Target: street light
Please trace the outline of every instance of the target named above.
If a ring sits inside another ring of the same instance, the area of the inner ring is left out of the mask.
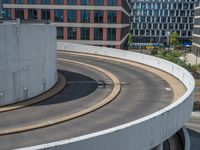
[[[198,58],[199,52],[199,48],[197,48],[196,51],[196,61],[195,63],[197,66],[198,62]]]
[[[167,31],[166,33],[167,39],[168,51],[170,51],[170,35],[171,35],[170,31]]]

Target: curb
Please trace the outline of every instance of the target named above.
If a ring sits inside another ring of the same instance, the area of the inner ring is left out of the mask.
[[[62,117],[49,120],[47,120],[43,122],[37,124],[29,125],[22,127],[6,129],[0,131],[0,135],[4,135],[17,133],[27,131],[36,129],[46,127],[52,125],[53,125],[67,121],[74,119],[87,114],[96,110],[104,106],[112,101],[117,97],[121,90],[121,83],[120,81],[115,75],[108,71],[98,67],[88,64],[75,61],[64,59],[59,59],[58,57],[58,61],[75,63],[80,65],[84,65],[93,69],[95,69],[101,72],[102,72],[112,79],[114,86],[114,87],[112,91],[106,98],[90,107],[82,110],[80,111],[67,116]]]
[[[173,102],[174,102],[180,98],[186,91],[186,87],[177,79],[169,74],[163,71],[159,70],[155,68],[150,67],[146,65],[131,61],[121,59],[112,57],[107,57],[105,56],[92,54],[86,53],[73,52],[67,51],[58,50],[58,54],[60,53],[76,55],[83,56],[87,56],[91,57],[98,58],[106,60],[110,60],[126,64],[132,66],[138,67],[145,70],[155,74],[159,76],[167,82],[170,86],[174,93],[174,95]]]

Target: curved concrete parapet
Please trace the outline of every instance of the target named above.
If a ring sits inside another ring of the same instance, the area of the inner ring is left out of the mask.
[[[0,87],[0,106],[4,105],[18,102],[38,95],[48,90],[56,83],[57,79],[56,51],[56,30],[55,26],[51,25],[35,24],[28,24],[6,23],[7,22],[0,24]]]
[[[189,118],[192,111],[194,98],[194,91],[195,83],[193,78],[189,72],[179,66],[167,61],[147,55],[125,51],[107,48],[75,44],[67,43],[61,43],[59,42],[57,46],[58,50],[86,53],[94,54],[113,57],[133,61],[154,67],[169,73],[180,80],[187,88],[187,92],[178,100],[173,103],[167,107],[161,110],[143,118],[109,129],[74,138],[56,142],[25,148],[22,149],[48,149],[71,150],[78,150],[76,149],[86,150],[90,149],[95,150],[147,150],[151,149],[155,147],[166,140],[177,132],[184,124]]]

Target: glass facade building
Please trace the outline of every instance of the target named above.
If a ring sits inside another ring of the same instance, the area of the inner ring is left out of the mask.
[[[129,21],[130,17],[131,7],[129,0],[3,0],[4,18],[9,19],[14,19],[18,18],[26,20],[38,20],[36,21],[44,20],[48,20],[57,26],[57,39],[61,41],[75,42],[78,43],[87,44],[120,48],[124,48],[124,46],[127,41],[128,33],[130,29],[130,25]]]
[[[166,33],[169,32],[177,32],[180,36],[180,40],[183,41],[187,41],[191,39],[192,39],[193,28],[194,24],[194,15],[195,9],[194,11],[195,5],[196,5],[198,0],[144,0],[132,0],[131,3],[132,8],[131,15],[131,29],[133,33],[134,37],[134,43],[156,43],[160,42],[165,44],[167,40]]]
[[[196,8],[195,9],[194,25],[193,38],[193,46],[192,51],[196,56],[200,56],[200,2],[198,2],[198,4]]]

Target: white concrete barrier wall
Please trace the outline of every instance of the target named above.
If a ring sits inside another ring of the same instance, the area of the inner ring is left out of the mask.
[[[62,50],[66,51],[88,53],[114,57],[133,61],[151,66],[162,70],[171,74],[180,80],[187,88],[187,92],[178,100],[172,104],[165,108],[155,113],[145,117],[129,123],[109,129],[95,133],[93,133],[72,139],[68,139],[61,141],[25,148],[23,149],[46,149],[69,150],[148,150],[158,145],[170,137],[178,131],[184,124],[189,118],[192,111],[194,98],[194,91],[195,83],[193,78],[189,72],[179,66],[167,61],[147,55],[125,51],[107,48],[75,44],[67,43],[63,43],[59,42],[57,46],[58,50]]]
[[[0,26],[0,89],[0,105],[10,104],[21,101],[28,98],[31,98],[40,94],[49,89],[56,83],[57,79],[56,51],[56,30],[55,26],[51,25],[37,24],[26,24],[6,23],[2,23]]]

